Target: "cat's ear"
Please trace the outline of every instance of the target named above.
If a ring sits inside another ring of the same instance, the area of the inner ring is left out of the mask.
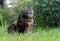
[[[31,12],[34,13],[33,7],[31,7]]]
[[[28,6],[26,6],[25,5],[24,10],[28,10]]]

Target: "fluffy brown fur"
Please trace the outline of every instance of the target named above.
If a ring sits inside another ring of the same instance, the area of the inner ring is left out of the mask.
[[[33,21],[33,14],[34,14],[32,9],[27,7],[25,7],[21,12],[21,13],[18,18],[18,20],[8,26],[8,32],[10,32],[14,33],[15,32],[22,33],[26,32],[24,33],[30,33],[32,29]]]

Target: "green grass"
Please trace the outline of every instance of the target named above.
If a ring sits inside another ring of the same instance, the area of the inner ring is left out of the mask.
[[[12,34],[8,34],[7,31],[7,21],[6,21],[3,23],[2,19],[3,20],[1,15],[0,20],[2,24],[2,26],[0,26],[0,41],[60,41],[60,26],[59,28],[55,28],[45,27],[47,28],[41,27],[37,27],[37,25],[33,27],[33,31],[32,29],[33,33],[26,35],[28,34],[17,34],[19,33]]]
[[[6,24],[5,26],[1,26],[0,29],[0,41],[60,41],[60,28],[50,28],[48,27],[44,29],[43,27],[38,28],[34,28],[33,31],[33,33],[26,35],[28,34],[17,34],[19,33],[12,34],[8,34],[7,31]]]

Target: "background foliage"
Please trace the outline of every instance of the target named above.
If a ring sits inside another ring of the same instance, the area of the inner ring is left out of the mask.
[[[35,13],[34,18],[34,26],[38,26],[38,27],[42,26],[46,27],[45,26],[55,27],[60,26],[60,1],[59,0],[55,1],[57,0],[48,0],[50,1],[46,0],[18,0],[18,4],[17,2],[15,8],[13,8],[14,14],[13,13],[14,17],[12,15],[11,17],[8,11],[8,7],[7,9],[5,5],[4,9],[0,8],[0,17],[1,15],[0,20],[0,25],[2,25],[2,22],[4,24],[6,20],[8,24],[12,23],[13,21],[17,20],[18,16],[23,8],[26,6],[31,7],[33,7],[34,11],[34,15]],[[12,19],[12,17],[13,17],[13,18]]]
[[[38,26],[46,26],[55,27],[60,26],[60,1],[59,0],[55,1],[57,0],[44,0],[46,1],[42,0],[34,0],[34,5],[35,17],[35,22],[36,22]]]

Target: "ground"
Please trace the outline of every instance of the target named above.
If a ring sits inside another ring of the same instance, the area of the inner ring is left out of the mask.
[[[0,41],[60,41],[60,28],[52,28],[46,27],[48,28],[43,28],[41,27],[36,29],[36,28],[33,29],[33,33],[29,34],[30,35],[24,34],[17,34],[19,33],[13,34],[8,34],[6,30],[6,26],[2,26],[1,28],[0,26]]]

